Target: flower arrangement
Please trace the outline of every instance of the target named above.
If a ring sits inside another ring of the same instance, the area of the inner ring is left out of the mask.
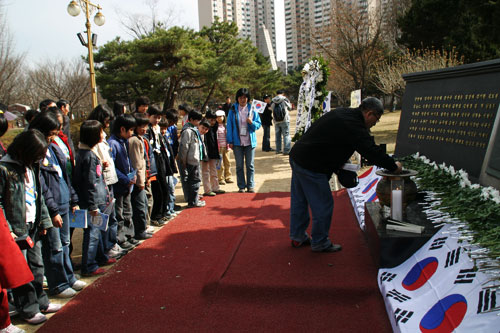
[[[419,173],[415,180],[420,188],[431,193],[433,198],[433,211],[441,211],[451,218],[442,219],[442,223],[454,223],[457,236],[459,240],[465,240],[472,244],[472,248],[468,255],[473,259],[476,268],[494,276],[493,280],[500,281],[500,194],[498,190],[492,187],[485,187],[471,182],[466,171],[462,170],[457,171],[454,167],[436,163],[417,153],[402,160],[406,168],[416,169]]]
[[[297,107],[297,112],[296,131],[292,140],[297,141],[310,126],[315,121],[323,114],[322,106],[324,101],[328,94],[326,86],[328,80],[329,72],[328,64],[326,62],[320,55],[312,58],[309,62],[305,64],[302,72],[303,80],[299,92]]]

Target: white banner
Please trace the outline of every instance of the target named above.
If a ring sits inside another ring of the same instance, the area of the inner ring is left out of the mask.
[[[352,108],[356,108],[360,106],[361,102],[361,90],[359,89],[351,92],[351,103],[350,107]]]
[[[500,328],[500,308],[497,299],[500,295],[498,290],[491,283],[491,277],[474,269],[474,263],[465,252],[472,249],[466,241],[458,242],[458,238],[449,230],[452,225],[447,224],[430,239],[424,246],[405,262],[396,268],[388,269],[380,269],[378,275],[378,282],[394,332],[471,332],[498,333]]]

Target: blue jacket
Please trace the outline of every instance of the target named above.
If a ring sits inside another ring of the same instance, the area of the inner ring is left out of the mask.
[[[73,186],[79,198],[79,205],[81,209],[95,210],[107,204],[109,200],[109,194],[103,175],[103,168],[99,158],[96,154],[87,147],[85,149],[80,143],[80,148],[77,153],[76,163],[73,174]]]
[[[238,146],[240,145],[239,128],[239,114],[238,110],[239,104],[235,102],[230,109],[228,114],[227,123],[227,143],[232,144]],[[247,124],[248,130],[250,135],[250,139],[252,148],[255,148],[257,145],[256,133],[254,132],[261,127],[261,122],[260,117],[257,112],[252,112],[252,124]],[[249,111],[251,108],[251,104],[250,103],[246,104]]]
[[[113,158],[118,179],[117,183],[113,184],[113,188],[114,194],[118,196],[122,196],[129,192],[130,180],[128,174],[134,171],[130,163],[128,151],[128,141],[113,134],[108,140],[109,145],[111,150],[111,157]]]
[[[64,202],[74,206],[78,204],[78,197],[71,184],[71,180],[67,172],[66,163],[66,158],[64,154],[56,144],[51,143],[49,147],[50,151],[54,155],[61,170],[63,179],[65,180],[69,193],[66,193],[66,198],[61,198],[60,187],[60,178],[56,168],[57,166],[52,163],[45,156],[40,165],[40,169],[42,189],[43,194],[50,216],[53,217],[61,213],[68,213],[60,211],[60,203]]]

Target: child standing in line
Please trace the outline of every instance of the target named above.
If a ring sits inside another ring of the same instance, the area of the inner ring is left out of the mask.
[[[219,152],[221,156],[220,168],[218,171],[218,180],[220,185],[223,185],[227,183],[234,183],[231,179],[231,173],[230,169],[231,167],[231,163],[229,159],[229,148],[226,137],[227,133],[225,122],[225,111],[221,110],[216,111],[217,131],[217,140],[218,144]]]
[[[98,143],[95,150],[103,166],[103,176],[107,186],[111,198],[114,198],[113,185],[119,181],[116,172],[114,162],[111,156],[111,150],[106,138],[106,129],[109,128],[113,117],[113,113],[106,105],[99,104],[88,116],[87,120],[96,120],[100,122],[103,128],[104,139]],[[104,249],[108,256],[118,259],[127,253],[127,251],[133,248],[132,244],[130,244],[129,248],[122,248],[118,245],[117,236],[117,231],[118,227],[114,209],[109,217],[108,230],[106,231],[102,231],[103,237]],[[116,102],[117,110],[119,110],[118,105]]]
[[[133,237],[135,233],[132,218],[132,210],[130,198],[131,188],[135,183],[137,177],[133,175],[135,171],[130,164],[128,149],[128,139],[133,135],[136,122],[133,116],[129,114],[123,114],[116,118],[113,125],[112,134],[108,140],[111,151],[111,157],[113,158],[118,179],[118,182],[113,185],[113,189],[115,197],[115,214],[117,221],[117,241],[122,248],[130,248],[130,243],[132,246],[138,244],[138,240]]]
[[[203,144],[198,127],[202,119],[202,115],[200,112],[192,110],[189,114],[188,121],[184,126],[181,132],[181,136],[179,146],[179,152],[178,157],[180,165],[180,173],[183,184],[184,195],[188,203],[188,208],[205,206],[205,202],[199,199],[198,193],[201,181],[200,172],[200,161],[203,160],[204,153]]]
[[[169,158],[168,159],[168,163],[170,164],[171,168],[177,170],[175,159],[176,158],[176,154],[173,149],[172,144],[174,143],[173,139],[169,130],[169,125],[168,121],[164,121],[162,120],[159,124],[160,128],[160,132],[165,140]],[[167,209],[167,214],[173,218],[173,217],[177,216],[177,212],[175,210],[175,202],[176,198],[175,193],[176,180],[174,174],[166,176],[167,188],[167,196],[168,200]]]
[[[74,273],[69,251],[70,237],[70,223],[69,219],[70,211],[75,212],[78,208],[78,199],[66,168],[66,156],[53,141],[61,129],[64,121],[60,109],[55,108],[39,114],[30,124],[30,128],[39,130],[45,137],[49,145],[46,155],[40,164],[40,177],[43,196],[54,227],[47,230],[47,234],[42,239],[42,255],[44,262],[44,270],[48,285],[49,293],[59,298],[69,298],[76,295],[76,290],[80,290],[87,284],[82,281],[77,280]]]
[[[177,110],[173,109],[170,109],[165,112],[165,117],[168,124],[167,133],[166,133],[168,141],[172,148],[174,154],[174,158],[176,158],[178,154],[179,141],[177,125],[178,119],[178,114]]]
[[[210,109],[206,114],[206,120],[210,126],[209,129],[203,137],[204,143],[207,150],[207,155],[208,159],[201,162],[204,192],[203,196],[214,196],[217,194],[225,193],[225,191],[220,189],[218,180],[217,169],[217,165],[220,161],[217,136],[217,129],[218,127],[216,119],[216,113]]]
[[[88,120],[83,122],[80,128],[80,140],[73,177],[73,184],[79,199],[79,204],[82,209],[87,209],[91,217],[96,216],[101,212],[105,211],[111,199],[103,176],[103,166],[96,152],[96,147],[98,143],[104,139],[103,128],[100,122],[95,120]],[[104,253],[104,246],[101,232],[99,228],[89,221],[87,228],[84,229],[84,233],[82,253],[82,266],[81,271],[83,276],[94,276],[104,274],[105,270],[99,267],[97,258],[98,253]],[[106,260],[98,260],[103,262]]]
[[[153,236],[146,231],[147,227],[148,199],[145,191],[145,187],[147,182],[146,173],[146,151],[143,137],[148,129],[149,119],[146,114],[136,113],[134,117],[136,121],[136,127],[133,135],[129,140],[129,153],[131,166],[137,171],[136,177],[137,177],[135,185],[131,194],[131,200],[133,215],[133,219],[135,234],[134,238],[138,240],[143,240],[151,238]]]
[[[156,171],[156,180],[151,183],[151,187],[154,198],[154,201],[151,216],[151,220],[154,225],[161,226],[176,215],[173,211],[170,211],[171,201],[170,191],[174,191],[170,187],[167,181],[167,176],[173,176],[177,171],[172,151],[170,146],[164,137],[161,133],[159,124],[161,117],[161,112],[155,107],[148,108],[149,122],[149,126],[145,136],[148,138],[155,161]]]
[[[47,320],[46,316],[41,313],[55,312],[62,308],[60,304],[50,303],[48,297],[43,288],[44,267],[41,250],[42,246],[41,237],[46,234],[47,230],[53,227],[43,198],[39,175],[38,161],[45,156],[48,146],[45,136],[39,130],[29,129],[19,134],[8,148],[7,153],[0,162],[0,203],[3,209],[12,238],[27,236],[31,237],[34,242],[34,246],[27,250],[23,250],[29,267],[34,276],[34,280],[16,288],[12,289],[16,308],[21,317],[30,324],[38,324]]]

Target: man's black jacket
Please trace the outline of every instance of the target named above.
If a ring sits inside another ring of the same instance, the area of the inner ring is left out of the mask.
[[[299,165],[308,170],[329,175],[341,168],[342,165],[347,162],[354,152],[358,152],[371,163],[392,171],[396,170],[397,166],[392,158],[385,154],[381,148],[376,145],[367,128],[361,110],[358,108],[353,109],[349,108],[337,108],[324,115],[314,122],[298,142],[296,142],[290,153],[291,158]]]

